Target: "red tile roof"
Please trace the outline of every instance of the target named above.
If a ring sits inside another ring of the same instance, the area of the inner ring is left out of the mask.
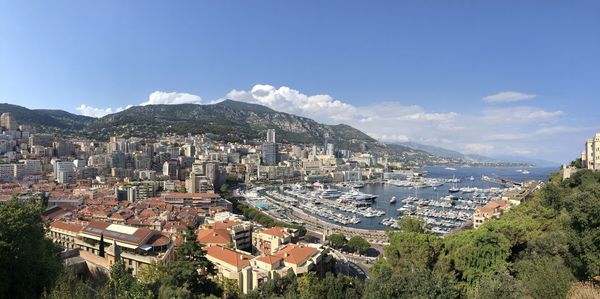
[[[310,247],[304,245],[288,244],[273,255],[281,258],[285,261],[283,262],[299,265],[303,264],[308,258],[316,254],[318,251],[316,248]]]
[[[232,242],[231,234],[225,229],[203,229],[198,232],[197,237],[197,241],[203,244],[228,244]]]
[[[206,255],[228,264],[235,267],[239,270],[249,265],[250,261],[253,257],[253,256],[247,254],[241,253],[231,249],[218,246],[207,246],[202,248],[207,252]]]
[[[285,232],[285,228],[277,226],[273,226],[275,227],[268,228],[261,231],[263,233],[279,237],[286,237],[290,235],[286,230]]]

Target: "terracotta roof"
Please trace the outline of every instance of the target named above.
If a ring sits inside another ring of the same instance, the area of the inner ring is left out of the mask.
[[[120,242],[137,245],[140,246],[154,231],[144,228],[135,228],[130,226],[118,225],[105,222],[101,221],[92,221],[84,228],[82,232],[88,234],[92,235],[99,236],[103,234],[105,239],[107,238],[114,239]],[[118,227],[120,231],[108,230],[111,225],[117,229]],[[132,233],[129,233],[120,228],[131,229]]]
[[[197,241],[204,244],[228,244],[232,242],[231,236],[229,232],[225,229],[203,229],[198,232],[197,237]]]
[[[275,227],[268,228],[261,231],[261,233],[267,234],[279,237],[284,237],[289,236],[289,234],[286,230],[285,232],[285,228],[277,226],[273,226]]]
[[[159,246],[163,246],[169,244],[170,240],[167,236],[160,234],[154,234],[147,242],[147,244],[149,244],[154,247]]]
[[[272,255],[265,255],[257,258],[256,259],[260,261],[268,264],[273,265],[281,261],[282,259],[281,257]]]
[[[190,199],[194,199],[199,198],[203,199],[206,198],[220,198],[220,195],[215,193],[168,193],[163,195],[163,197],[168,198]]]
[[[303,264],[308,258],[316,254],[319,251],[315,248],[306,246],[304,245],[288,244],[273,255],[281,258],[285,261],[283,262],[299,265]]]
[[[49,225],[53,228],[69,231],[75,233],[79,233],[84,227],[83,225],[75,223],[69,223],[61,221],[55,221]]]
[[[226,229],[239,224],[239,222],[235,221],[217,221],[219,222],[215,222],[210,226],[215,229]]]
[[[239,270],[249,265],[250,261],[253,257],[253,256],[236,251],[231,249],[218,246],[207,246],[202,249],[206,251],[206,255],[235,267]]]

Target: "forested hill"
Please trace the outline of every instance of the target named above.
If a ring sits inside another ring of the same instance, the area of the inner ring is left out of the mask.
[[[278,142],[285,143],[322,145],[326,141],[335,144],[336,148],[357,151],[367,150],[376,153],[387,153],[393,156],[409,158],[418,161],[430,161],[433,155],[419,150],[400,145],[385,145],[357,129],[345,124],[332,125],[322,124],[311,119],[273,110],[265,106],[230,100],[226,100],[216,104],[204,105],[191,104],[134,106],[126,110],[99,118],[95,118],[72,114],[61,110],[36,110],[8,104],[0,104],[0,113],[10,112],[19,124],[26,124],[42,132],[48,132],[106,140],[111,136],[157,137],[164,133],[188,134],[205,133],[214,134],[218,139],[227,141],[260,140],[265,138],[267,129],[275,129]]]

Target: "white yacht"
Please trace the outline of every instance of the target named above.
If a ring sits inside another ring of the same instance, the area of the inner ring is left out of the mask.
[[[390,204],[392,204],[396,203],[396,198],[394,195],[390,200]]]

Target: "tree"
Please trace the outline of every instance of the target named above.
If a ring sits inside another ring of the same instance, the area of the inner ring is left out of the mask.
[[[368,281],[364,291],[364,299],[385,299],[400,298],[404,299],[421,298],[460,298],[460,292],[453,276],[446,274],[435,274],[426,269],[418,269],[414,272],[402,271],[396,271],[390,267],[381,267],[377,273],[373,273],[372,278]]]
[[[90,290],[86,284],[78,279],[76,275],[69,269],[63,269],[58,277],[51,290],[48,294],[46,294],[41,298],[48,299],[61,299],[65,298],[74,299],[83,299],[90,298],[91,296]]]
[[[124,263],[120,260],[119,260],[110,267],[110,280],[99,292],[98,297],[105,299],[135,299],[152,298],[153,296],[152,292],[141,283],[132,275],[130,270],[127,270]]]
[[[514,266],[517,279],[523,284],[524,288],[525,294],[535,298],[564,298],[575,279],[569,268],[566,267],[561,257],[537,256],[518,261]]]
[[[334,233],[327,237],[327,241],[328,240],[330,245],[335,248],[340,248],[344,246],[346,244],[347,240],[345,236],[343,234],[339,233]]]
[[[229,184],[225,183],[221,185],[220,188],[220,192],[223,193],[227,192],[229,188]]]
[[[435,264],[442,249],[443,243],[441,239],[435,235],[412,232],[403,232],[394,233],[390,235],[389,240],[390,244],[384,247],[384,255],[388,264],[399,270],[406,270],[414,272],[418,269],[432,269]]]
[[[97,254],[101,257],[104,257],[105,255],[105,246],[103,234],[101,234],[99,246],[99,254]]]
[[[62,268],[61,264],[57,256],[58,250],[50,240],[45,237],[45,229],[41,217],[43,209],[41,201],[18,201],[13,198],[0,206],[0,298],[39,298],[44,290],[49,290]]]
[[[353,236],[348,242],[348,246],[355,251],[357,251],[361,253],[365,251],[371,247],[369,243],[363,238],[359,236]]]
[[[399,222],[400,231],[406,232],[423,233],[425,232],[425,225],[424,221],[418,218],[409,216],[404,216]]]
[[[202,248],[201,244],[196,240],[195,227],[189,226],[184,234],[185,240],[177,249],[177,259],[169,264],[167,273],[162,277],[161,281],[160,294],[182,293],[187,293],[197,295],[219,294],[219,287],[207,276],[215,274],[214,266],[205,256],[205,252]]]

